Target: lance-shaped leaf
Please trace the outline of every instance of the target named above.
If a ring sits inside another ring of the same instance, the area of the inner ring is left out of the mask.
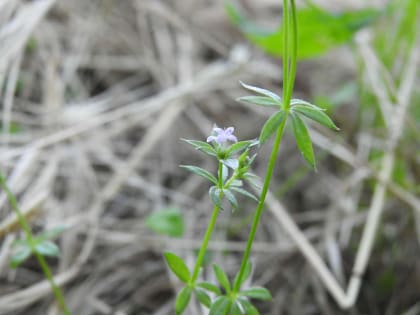
[[[307,129],[304,122],[302,120],[298,115],[292,113],[291,115],[294,134],[299,149],[301,153],[310,166],[315,169],[316,168],[314,154],[311,140]]]
[[[259,311],[244,297],[240,297],[238,300],[241,305],[242,305],[245,310],[245,314],[248,315],[260,315]]]
[[[268,107],[281,107],[283,103],[279,100],[266,96],[245,96],[236,99],[237,101],[249,103]]]
[[[217,181],[216,177],[206,170],[202,168],[196,166],[186,165],[181,165],[180,167],[184,168],[208,180],[217,185]]]
[[[245,267],[245,270],[243,274],[241,279],[239,279],[239,271],[238,273],[235,277],[234,283],[234,287],[240,287],[249,277],[251,273],[252,269],[252,263],[249,261],[248,261]],[[238,283],[239,281],[239,285]]]
[[[202,282],[198,284],[197,285],[197,286],[213,293],[217,295],[221,295],[221,292],[218,286],[214,285],[213,283],[207,282]]]
[[[200,289],[196,289],[195,292],[196,296],[200,303],[204,305],[208,308],[210,308],[211,304],[211,299],[207,293],[204,290]]]
[[[184,139],[180,139],[190,144],[196,149],[201,151],[212,156],[216,156],[217,154],[216,150],[212,147],[209,143],[201,141]]]
[[[225,188],[224,193],[227,199],[231,205],[233,209],[234,210],[238,208],[238,203],[236,198],[232,192],[228,189],[226,189]]]
[[[222,190],[215,186],[211,186],[209,190],[209,195],[213,203],[218,207],[223,210],[222,199],[223,195],[222,194]]]
[[[186,286],[178,293],[175,304],[175,311],[176,315],[181,315],[188,305],[189,302],[191,297],[191,288],[187,286]]]
[[[230,189],[239,193],[243,195],[256,201],[257,202],[259,201],[257,197],[254,196],[254,195],[243,189],[235,186],[231,186]]]
[[[240,84],[245,88],[258,94],[266,96],[270,98],[279,102],[281,102],[281,100],[280,96],[273,92],[262,88],[250,85],[248,85],[240,81]]]
[[[10,265],[12,268],[16,268],[21,264],[28,258],[29,258],[32,253],[31,247],[27,244],[19,244],[13,254],[10,260]]]
[[[264,144],[277,130],[285,118],[285,113],[282,109],[272,115],[266,122],[264,125],[260,134],[259,140],[261,144]]]
[[[40,254],[44,256],[55,257],[59,256],[60,251],[59,250],[58,246],[54,243],[48,240],[43,240],[35,245],[35,251]]]
[[[302,114],[307,117],[325,126],[334,130],[339,130],[339,129],[325,112],[319,108],[302,105],[296,105],[292,107],[293,112]]]
[[[243,315],[245,310],[242,309],[242,305],[239,302],[235,301],[232,305],[230,311],[230,315]]]
[[[214,264],[213,267],[215,274],[218,280],[221,285],[225,290],[228,294],[231,290],[231,288],[229,280],[226,274],[218,265]]]
[[[209,315],[225,315],[229,314],[230,306],[231,302],[228,297],[224,296],[221,296],[217,298],[211,306]]]
[[[187,283],[191,277],[190,272],[188,268],[182,259],[176,255],[170,252],[166,252],[164,255],[166,260],[169,267],[174,273],[182,282]]]
[[[248,289],[247,289],[240,292],[240,294],[250,298],[262,300],[266,300],[267,301],[272,299],[272,295],[271,294],[266,288],[260,287],[253,287]]]
[[[250,140],[246,141],[241,141],[233,144],[227,149],[226,153],[228,157],[235,153],[239,152],[239,151],[247,149],[247,148],[258,144],[258,141],[256,140]]]
[[[67,227],[63,225],[61,225],[54,228],[47,230],[43,231],[40,235],[35,238],[36,242],[38,239],[39,241],[49,239],[53,239],[60,235],[62,233],[67,229]]]
[[[221,160],[219,161],[223,163],[223,165],[224,165],[234,170],[238,168],[239,163],[238,159],[234,159],[230,158],[231,159]]]

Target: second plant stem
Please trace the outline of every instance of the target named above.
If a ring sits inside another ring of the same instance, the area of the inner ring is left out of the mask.
[[[18,221],[24,232],[28,243],[40,266],[51,287],[58,305],[65,315],[72,315],[68,308],[65,302],[64,297],[60,289],[57,285],[54,280],[53,275],[44,257],[36,251],[35,246],[36,246],[34,238],[31,231],[30,227],[25,218],[20,210],[15,196],[7,184],[6,178],[0,170],[0,186],[4,191],[8,199],[10,204],[18,219]]]
[[[285,126],[287,119],[288,113],[286,112],[285,116],[278,130],[269,162],[267,169],[265,178],[262,190],[260,196],[258,204],[255,212],[253,221],[247,243],[245,251],[243,256],[241,265],[240,270],[238,275],[238,279],[242,279],[244,273],[246,269],[246,265],[248,261],[252,247],[253,242],[258,226],[259,221],[263,210],[266,194],[267,194],[272,174],[273,174],[275,164],[277,157],[278,149],[279,149]],[[240,288],[241,280],[237,281],[233,290],[234,292],[238,292]]]
[[[265,200],[268,190],[275,165],[281,141],[290,110],[290,101],[293,90],[296,71],[297,57],[297,25],[295,1],[294,0],[284,0],[283,3],[283,63],[283,109],[285,114],[281,123],[277,131],[266,173],[263,186],[255,213],[252,225],[238,275],[238,279],[233,290],[236,294],[240,290],[241,280],[245,272],[247,263],[251,252],[252,246],[264,206]],[[290,1],[290,10],[289,7],[289,1]]]

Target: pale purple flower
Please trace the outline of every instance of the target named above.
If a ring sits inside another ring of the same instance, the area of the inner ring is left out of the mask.
[[[234,129],[234,127],[229,127],[224,129],[216,127],[214,127],[212,133],[212,135],[207,138],[207,142],[211,142],[214,141],[220,145],[224,145],[227,141],[236,142],[238,141],[236,137],[236,136],[233,135]]]

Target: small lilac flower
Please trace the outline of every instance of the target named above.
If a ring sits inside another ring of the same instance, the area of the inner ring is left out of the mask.
[[[227,141],[236,142],[238,141],[236,137],[236,136],[233,135],[234,129],[234,127],[229,127],[224,129],[216,127],[214,127],[213,130],[212,135],[207,138],[207,142],[211,142],[214,141],[220,145],[224,145]]]

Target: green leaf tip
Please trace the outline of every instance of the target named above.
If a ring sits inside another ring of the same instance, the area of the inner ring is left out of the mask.
[[[190,272],[188,268],[182,259],[176,255],[170,252],[166,252],[165,251],[164,256],[169,267],[172,271],[179,279],[181,281],[185,283],[189,281],[191,277]]]
[[[269,119],[264,124],[259,137],[259,141],[262,145],[263,144],[277,131],[279,127],[283,122],[283,121],[286,117],[285,112],[282,110],[279,111],[271,115]]]
[[[292,111],[296,113],[301,114],[312,120],[317,122],[324,126],[337,131],[340,130],[334,123],[328,115],[320,108],[314,105],[307,103],[297,103],[291,107]]]
[[[309,133],[305,124],[301,118],[292,112],[291,116],[293,129],[297,145],[302,155],[309,165],[315,170],[316,170],[315,158],[314,155],[311,138],[310,139]]]
[[[184,311],[188,305],[191,297],[191,291],[192,291],[190,287],[186,286],[178,293],[175,303],[175,311],[176,315],[180,315],[183,314]]]

